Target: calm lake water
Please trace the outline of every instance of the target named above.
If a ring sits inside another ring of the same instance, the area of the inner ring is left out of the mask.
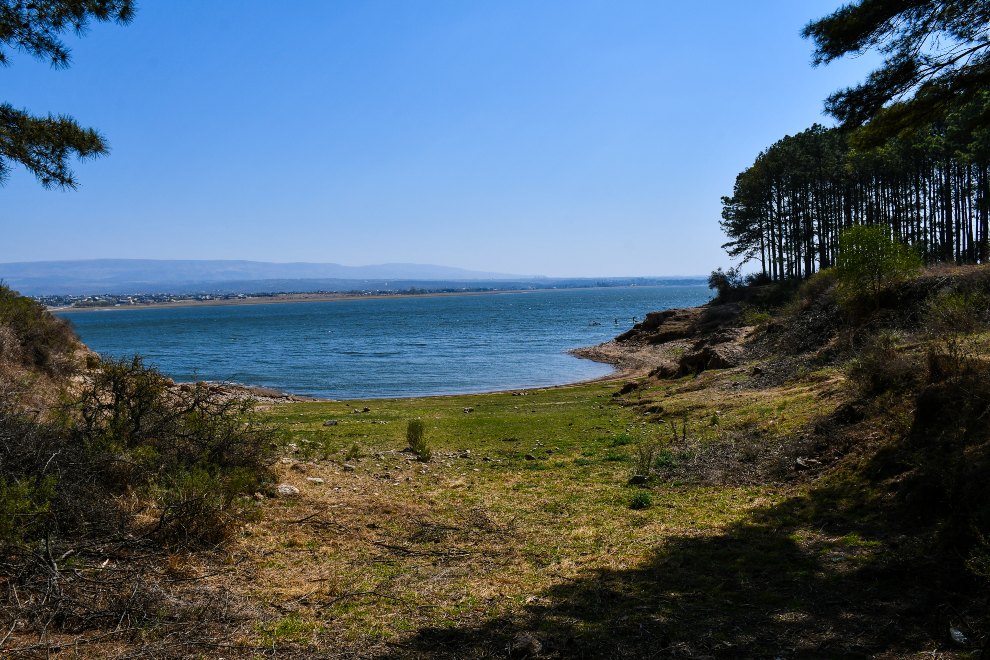
[[[125,358],[137,354],[177,381],[227,381],[274,388],[285,392],[331,398],[376,398],[478,392],[569,383],[606,375],[612,368],[568,355],[566,350],[601,343],[628,329],[648,311],[702,304],[711,296],[705,285],[664,286],[545,291],[491,295],[371,299],[319,302],[157,309],[119,309],[91,312],[64,313],[85,343],[99,354]]]

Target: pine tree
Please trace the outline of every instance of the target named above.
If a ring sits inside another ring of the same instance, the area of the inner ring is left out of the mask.
[[[44,187],[76,188],[77,182],[68,163],[72,155],[84,159],[106,154],[108,150],[105,139],[93,129],[82,127],[67,115],[35,116],[8,103],[0,103],[0,185],[8,177],[12,164],[19,163],[33,173]],[[133,0],[0,0],[0,65],[9,66],[11,51],[20,51],[41,59],[47,59],[54,68],[68,67],[71,53],[59,37],[68,30],[82,35],[90,21],[128,23],[134,14]]]
[[[980,91],[990,86],[990,0],[857,0],[806,26],[802,35],[815,41],[814,65],[826,64],[844,56],[876,51],[885,57],[883,64],[861,84],[834,93],[826,101],[826,109],[848,128],[870,124],[870,129],[857,137],[874,147],[897,133],[923,126],[944,116],[950,107],[968,102]]]

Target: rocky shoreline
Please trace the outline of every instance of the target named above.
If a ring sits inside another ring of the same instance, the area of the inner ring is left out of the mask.
[[[667,377],[685,375],[715,368],[730,368],[742,363],[745,350],[743,346],[752,329],[739,325],[740,306],[735,304],[712,305],[707,304],[697,307],[671,309],[648,313],[643,321],[616,338],[595,346],[579,348],[568,352],[574,356],[613,365],[618,370],[611,378],[629,378],[649,375]]]

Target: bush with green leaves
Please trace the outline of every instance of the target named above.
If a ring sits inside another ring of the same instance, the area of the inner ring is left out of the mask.
[[[636,510],[640,510],[648,508],[652,505],[652,496],[650,492],[643,490],[638,490],[632,497],[630,501],[629,508]]]
[[[710,289],[714,289],[717,293],[717,298],[723,300],[727,299],[733,291],[739,289],[744,286],[744,279],[738,267],[724,270],[721,267],[711,272],[708,279],[708,285]]]
[[[208,384],[177,385],[139,360],[87,360],[89,369],[73,382],[66,377],[82,366],[75,357],[81,346],[69,327],[35,302],[0,286],[0,584],[0,618],[38,625],[38,629],[74,632],[127,621],[137,625],[195,625],[224,615],[222,604],[205,595],[177,600],[159,576],[162,554],[217,547],[231,536],[242,520],[258,512],[253,500],[244,496],[266,488],[271,479],[271,433],[251,416],[251,404]],[[41,406],[25,404],[18,382],[41,381],[52,396]]]
[[[914,276],[921,270],[922,262],[920,255],[912,248],[891,237],[889,228],[872,225],[859,225],[848,228],[841,233],[835,270],[844,299],[848,302],[866,299],[870,300],[874,307],[878,306],[881,292],[890,286]]]
[[[427,462],[432,458],[432,451],[425,438],[425,426],[421,419],[409,420],[407,427],[406,434],[407,441],[410,447],[420,461]]]

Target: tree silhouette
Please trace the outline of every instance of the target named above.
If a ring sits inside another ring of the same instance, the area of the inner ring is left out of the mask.
[[[884,62],[863,83],[834,93],[826,101],[826,109],[848,127],[872,123],[871,129],[859,137],[872,139],[874,144],[901,131],[921,126],[943,116],[951,106],[969,101],[990,83],[990,0],[859,0],[805,26],[802,35],[815,41],[814,64],[826,64],[844,56],[876,51],[884,56]]]

